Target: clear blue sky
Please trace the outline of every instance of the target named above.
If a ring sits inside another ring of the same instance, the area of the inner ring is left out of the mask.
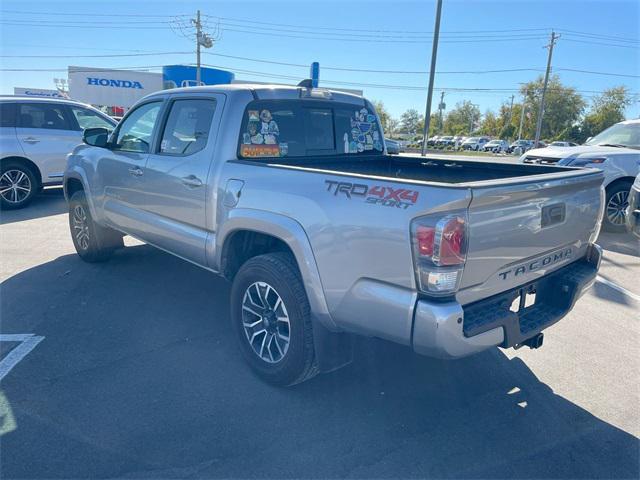
[[[2,0],[0,21],[1,69],[65,69],[69,65],[100,67],[133,67],[195,62],[195,53],[154,56],[96,57],[92,55],[115,55],[142,52],[193,52],[193,43],[182,36],[172,16],[187,15],[179,18],[181,24],[199,8],[205,14],[224,18],[205,17],[211,31],[219,21],[222,34],[210,53],[305,65],[318,60],[321,66],[321,83],[329,80],[400,87],[353,86],[364,90],[366,97],[383,101],[395,117],[410,107],[424,112],[427,78],[426,73],[381,73],[329,70],[325,67],[379,70],[428,71],[435,10],[435,0],[407,2],[374,0],[362,1],[179,1],[165,2],[137,0],[31,2]],[[640,4],[639,0],[531,0],[480,1],[444,0],[437,71],[435,97],[439,97],[442,88],[494,89],[490,91],[463,92],[446,91],[447,108],[466,98],[479,105],[482,112],[500,107],[522,83],[532,80],[544,70],[547,51],[543,48],[553,27],[563,34],[555,47],[553,65],[563,82],[585,92],[587,98],[611,86],[625,85],[636,94],[634,104],[627,111],[627,118],[640,117],[640,64],[639,45]],[[237,78],[292,83],[276,75],[306,78],[308,67],[262,63],[206,54],[202,62],[230,69],[260,73],[236,73]],[[1,72],[0,93],[13,93],[13,86],[53,88],[53,77],[66,77],[66,72],[35,71]],[[446,72],[499,70],[532,69],[541,70],[478,74]],[[621,77],[572,72],[560,68],[629,75]],[[26,56],[43,54],[46,58],[30,58]],[[71,58],[56,58],[52,55],[67,55]]]

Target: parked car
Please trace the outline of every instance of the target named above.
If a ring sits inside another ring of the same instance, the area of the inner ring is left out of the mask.
[[[605,177],[603,185],[606,189],[605,214],[602,227],[611,232],[625,232],[625,219],[630,189],[640,170],[640,119],[621,122],[612,126],[594,137],[581,146],[571,147],[551,147],[531,150],[521,156],[520,161],[526,163],[549,164],[557,164],[570,166],[598,168],[604,171]]]
[[[640,237],[640,174],[638,174],[630,191],[626,216],[627,227],[629,231],[639,237]]]
[[[0,206],[6,209],[26,207],[43,186],[61,185],[67,157],[74,147],[82,142],[82,133],[84,128],[97,127],[114,128],[116,122],[106,115],[91,106],[68,100],[44,97],[40,98],[11,96],[2,96],[0,102]]]
[[[524,140],[520,139],[513,142],[508,148],[507,153],[513,153],[520,154],[524,153],[532,148],[534,142],[531,140]]]
[[[490,141],[490,139],[486,137],[468,137],[461,145],[462,150],[470,150],[479,151],[483,148],[486,143]]]
[[[452,147],[453,145],[453,141],[454,137],[452,136],[440,136],[436,143],[436,147],[441,148],[445,148]]]
[[[435,135],[427,139],[427,146],[436,146],[437,142],[438,142],[440,137],[437,135]]]
[[[504,140],[492,140],[484,144],[483,151],[497,153],[502,153],[506,152],[510,145]]]
[[[78,255],[87,262],[104,261],[123,245],[122,236],[126,233],[231,280],[231,325],[245,359],[261,378],[278,385],[294,384],[349,363],[352,357],[352,333],[378,337],[411,347],[420,354],[446,358],[461,357],[494,347],[542,346],[542,330],[564,317],[595,279],[602,251],[594,242],[598,232],[602,171],[537,165],[428,160],[385,155],[379,121],[372,104],[360,96],[302,86],[222,85],[161,91],[145,97],[128,112],[112,134],[102,127],[85,130],[84,142],[70,154],[64,179],[71,237]]]
[[[556,147],[572,147],[577,146],[579,145],[573,142],[561,141],[554,141],[549,144],[549,146]]]
[[[398,141],[390,139],[385,139],[385,144],[387,149],[387,153],[392,154],[399,154],[401,151],[400,143]]]

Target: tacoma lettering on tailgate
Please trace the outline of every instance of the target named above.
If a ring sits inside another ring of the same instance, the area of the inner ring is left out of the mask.
[[[335,196],[343,195],[349,199],[356,197],[363,198],[366,203],[377,205],[406,209],[416,203],[419,195],[418,191],[401,188],[395,188],[387,186],[362,184],[349,182],[342,182],[330,180],[324,180],[327,187],[327,191],[331,193]]]

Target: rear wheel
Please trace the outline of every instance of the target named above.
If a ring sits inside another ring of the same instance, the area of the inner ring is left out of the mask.
[[[39,190],[40,186],[37,178],[32,169],[20,162],[11,161],[3,163],[0,169],[0,204],[3,209],[18,209],[27,206],[33,199]]]
[[[122,235],[114,230],[98,225],[92,218],[87,202],[84,191],[77,191],[71,197],[69,201],[69,228],[76,251],[83,260],[90,263],[106,261],[117,248],[123,247],[123,242]]]
[[[621,181],[614,184],[606,189],[605,205],[605,209],[603,221],[603,229],[610,232],[621,233],[626,231],[626,209],[629,203],[629,196],[632,182],[625,181]]]
[[[244,357],[255,372],[266,381],[273,384],[283,386],[296,384],[311,378],[317,373],[315,359],[310,309],[302,281],[296,265],[291,255],[286,253],[273,253],[254,257],[249,260],[241,267],[234,280],[231,295],[231,316],[237,339]]]

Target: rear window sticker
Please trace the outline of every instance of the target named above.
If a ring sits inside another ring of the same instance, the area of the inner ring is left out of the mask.
[[[351,138],[347,149],[347,135],[344,139],[344,145],[345,153],[353,153],[373,150],[384,151],[378,130],[377,118],[374,114],[369,112],[367,108],[354,111],[354,116],[350,118],[351,134]]]
[[[249,145],[241,145],[241,155],[248,158],[255,157],[279,157],[280,155],[281,147],[278,145],[262,145],[253,144]]]
[[[288,153],[288,143],[286,142],[282,142],[279,144],[280,156],[286,156]]]
[[[248,113],[249,121],[259,121],[259,111],[257,110],[249,110]]]

